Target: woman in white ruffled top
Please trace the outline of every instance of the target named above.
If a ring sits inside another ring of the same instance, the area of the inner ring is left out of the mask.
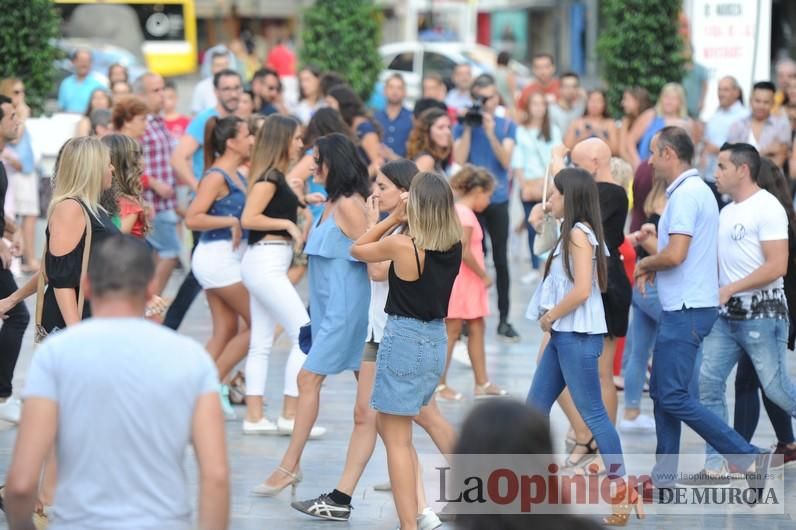
[[[561,170],[555,177],[549,200],[550,212],[558,219],[563,219],[559,241],[547,261],[543,280],[530,302],[527,317],[539,320],[543,331],[550,332],[551,336],[536,370],[527,400],[528,404],[549,416],[552,406],[565,387],[569,389],[576,407],[593,434],[610,478],[621,479],[625,474],[620,438],[608,416],[602,399],[597,361],[602,351],[603,337],[607,331],[601,292],[607,284],[606,262],[607,248],[604,242],[597,187],[593,177],[583,169],[569,168]],[[613,515],[603,521],[607,525],[622,524],[629,515],[629,508],[636,500],[622,482],[619,487]]]

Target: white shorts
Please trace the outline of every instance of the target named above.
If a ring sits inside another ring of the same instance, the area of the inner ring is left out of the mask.
[[[14,190],[14,199],[16,215],[25,216],[34,216],[38,217],[40,214],[39,203],[38,184],[39,176],[35,173],[15,173],[11,175],[11,184]]]
[[[198,244],[193,254],[192,261],[192,272],[203,289],[209,289],[225,287],[241,282],[241,261],[247,245],[243,240],[237,249],[233,251],[231,240],[218,240],[214,241],[203,241]]]

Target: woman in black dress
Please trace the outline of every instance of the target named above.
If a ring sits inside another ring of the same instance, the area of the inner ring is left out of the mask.
[[[102,191],[110,188],[112,180],[112,170],[109,149],[96,137],[78,137],[66,142],[59,153],[53,186],[53,196],[48,212],[48,223],[46,231],[46,242],[47,248],[43,263],[47,286],[42,299],[43,309],[40,327],[48,334],[78,322],[91,315],[88,301],[83,303],[82,314],[78,313],[78,306],[81,270],[86,237],[86,219],[88,218],[92,232],[92,247],[119,231],[99,203]],[[18,303],[36,292],[38,279],[36,274],[6,300]]]

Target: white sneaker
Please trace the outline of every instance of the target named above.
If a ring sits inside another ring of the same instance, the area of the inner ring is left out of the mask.
[[[623,432],[655,432],[655,422],[653,418],[642,414],[637,417],[633,420],[624,419],[620,420],[618,428]]]
[[[472,366],[469,356],[468,352],[467,343],[464,341],[458,340],[454,346],[452,354],[452,359],[455,361],[468,367]]]
[[[7,398],[5,402],[0,403],[0,419],[7,422],[17,424],[19,423],[21,411],[21,402],[12,396]]]
[[[277,424],[274,423],[264,417],[256,422],[243,421],[243,434],[278,434],[279,430]]]
[[[423,510],[423,511],[417,518],[417,530],[433,530],[438,528],[442,526],[442,522],[436,514],[428,507]]]
[[[288,419],[280,416],[277,421],[278,433],[282,435],[292,435],[295,421],[292,419]],[[321,426],[313,426],[311,430],[309,438],[312,439],[320,438],[326,433],[327,429]]]

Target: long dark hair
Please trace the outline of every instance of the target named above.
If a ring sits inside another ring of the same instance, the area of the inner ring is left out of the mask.
[[[571,232],[576,223],[583,222],[591,228],[597,240],[598,246],[596,253],[596,258],[598,282],[601,291],[605,292],[607,285],[607,267],[606,258],[603,252],[605,246],[597,186],[592,176],[585,170],[578,168],[567,168],[560,171],[554,178],[554,185],[564,199],[564,217],[559,238],[564,269],[568,278],[574,282],[569,247],[571,239]],[[551,252],[546,263],[544,277],[548,277],[555,252]]]
[[[380,167],[380,171],[398,188],[408,192],[413,179],[419,172],[415,163],[410,160],[401,158],[387,162]]]
[[[313,115],[304,133],[303,141],[305,148],[311,148],[315,143],[318,138],[334,133],[340,133],[350,137],[350,130],[343,120],[339,112],[333,108],[325,107],[316,111]]]
[[[326,163],[328,171],[325,185],[329,202],[333,202],[342,197],[349,197],[357,193],[365,199],[370,195],[370,188],[368,170],[358,153],[356,147],[349,137],[340,133],[333,133],[316,139],[315,146],[317,151],[316,162],[319,167]]]
[[[586,105],[584,109],[583,117],[589,117],[588,110],[588,100],[591,96],[595,94],[599,94],[603,97],[604,107],[601,117],[606,119],[611,117],[609,110],[609,104],[608,97],[606,91],[599,89],[595,89],[587,92]]]
[[[538,136],[539,139],[543,139],[547,142],[550,142],[552,137],[550,114],[550,106],[543,92],[539,91],[533,91],[528,98],[527,108],[525,110],[525,117],[521,124],[526,127],[530,127],[532,120],[530,109],[530,106],[534,97],[538,95],[541,96],[545,104],[545,110]]]
[[[204,137],[204,168],[210,168],[217,157],[221,156],[225,153],[227,140],[235,138],[238,133],[238,126],[246,121],[236,116],[232,115],[220,119],[216,117],[211,117],[207,122],[205,126]]]
[[[353,127],[354,120],[358,117],[362,117],[368,120],[372,124],[380,139],[382,135],[381,127],[378,122],[372,119],[361,99],[351,87],[347,85],[337,85],[330,89],[327,95],[335,99],[338,103],[340,115],[342,116],[343,120],[349,127]]]
[[[436,161],[446,163],[449,157],[451,150],[451,146],[443,147],[438,145],[431,139],[430,130],[436,121],[448,115],[447,111],[434,107],[423,111],[414,121],[414,125],[407,142],[407,156],[414,160],[424,152],[428,154]]]
[[[794,210],[793,202],[788,183],[781,168],[769,158],[761,157],[760,161],[761,163],[757,178],[757,183],[759,187],[774,195],[784,208],[788,217],[789,235],[791,239],[796,238],[796,214]]]

